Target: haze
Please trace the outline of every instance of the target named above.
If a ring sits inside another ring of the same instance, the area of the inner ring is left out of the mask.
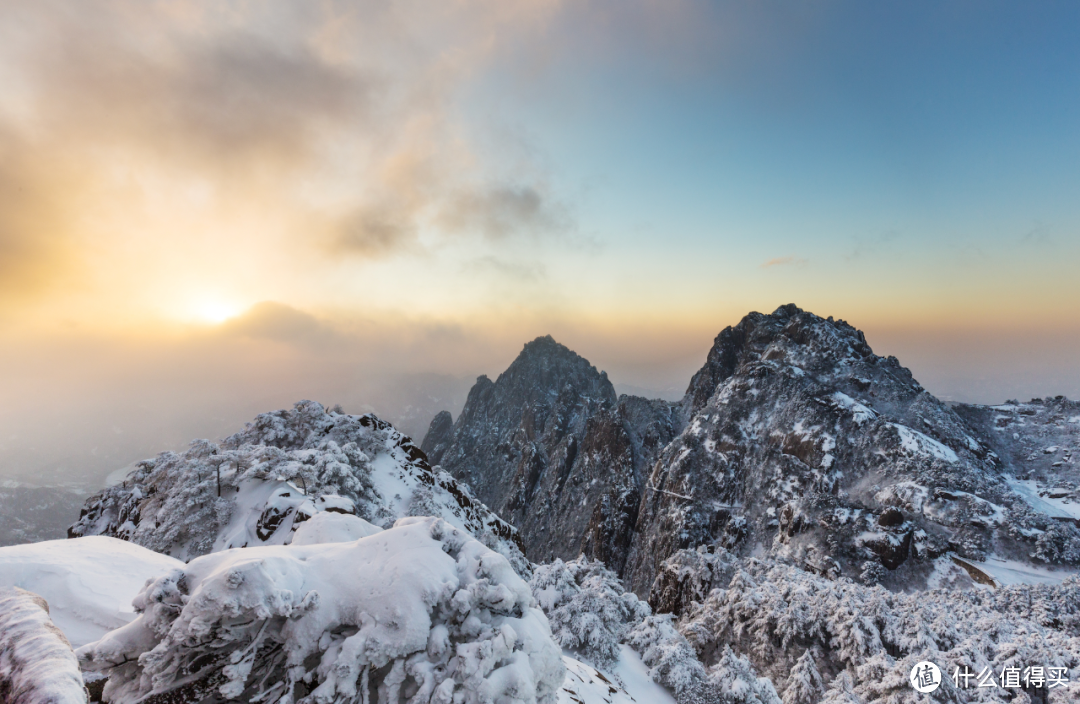
[[[1074,39],[1080,11],[1074,3],[910,2],[735,3],[688,0],[463,0],[452,2],[0,1],[0,480],[98,485],[110,471],[199,437],[222,437],[259,413],[305,398],[381,414],[419,437],[435,409],[458,411],[476,374],[499,374],[529,339],[548,333],[607,371],[620,390],[678,399],[718,332],[747,313],[789,303],[863,328],[876,353],[897,356],[930,391],[945,399],[982,402],[1080,392],[1080,199],[1080,45]]]

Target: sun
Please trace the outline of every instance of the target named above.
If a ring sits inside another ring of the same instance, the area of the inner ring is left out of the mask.
[[[239,315],[242,311],[242,307],[233,303],[219,299],[207,299],[196,302],[192,310],[195,318],[202,322],[217,325]]]

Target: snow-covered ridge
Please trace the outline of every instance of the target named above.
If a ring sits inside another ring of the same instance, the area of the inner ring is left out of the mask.
[[[218,443],[198,439],[183,453],[166,452],[143,462],[124,481],[89,498],[79,520],[69,531],[70,536],[106,535],[124,539],[183,560],[230,548],[288,544],[301,523],[324,511],[354,514],[377,526],[388,527],[404,516],[436,516],[471,534],[509,558],[517,570],[529,569],[517,543],[517,531],[474,498],[468,489],[444,472],[433,470],[420,450],[409,438],[373,415],[351,415],[327,409],[317,403],[303,400],[291,409],[261,414],[246,429]]]
[[[85,704],[87,698],[77,660],[67,640],[50,620],[47,603],[38,595],[16,588],[0,589],[0,700],[6,704]]]
[[[408,702],[423,704],[507,702],[553,704],[566,672],[542,611],[535,607],[530,590],[505,558],[439,518],[405,518],[391,528],[350,543],[234,549],[203,556],[148,583],[135,601],[140,618],[77,651],[84,668],[110,673],[103,697],[113,704],[129,704],[152,694],[171,694],[171,701],[202,701],[204,696],[282,704],[300,700],[318,702]]]

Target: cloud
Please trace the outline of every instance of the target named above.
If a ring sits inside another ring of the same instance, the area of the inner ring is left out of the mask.
[[[520,234],[535,236],[554,233],[565,233],[572,228],[573,219],[567,207],[556,201],[533,185],[526,184],[494,185],[496,186],[461,193],[451,199],[442,212],[439,221],[442,226],[457,232],[473,232],[481,234],[489,240],[497,240]]]
[[[344,216],[336,222],[332,228],[333,234],[329,242],[329,249],[334,252],[363,255],[370,258],[384,255],[398,250],[407,244],[415,242],[417,227],[414,216],[410,209],[396,209],[392,207],[363,206]]]
[[[538,263],[522,263],[509,261],[493,256],[484,256],[472,260],[463,267],[466,272],[493,272],[502,276],[519,281],[537,282],[546,278],[546,270],[544,266]]]
[[[535,41],[563,3],[545,0],[512,3],[472,0],[432,8],[428,3],[278,2],[227,4],[202,0],[150,3],[127,0],[88,0],[76,4],[44,0],[30,4],[3,4],[0,13],[0,207],[0,300],[85,275],[84,285],[139,286],[138,276],[122,284],[125,271],[152,278],[177,275],[177,251],[197,247],[191,232],[221,232],[188,259],[197,268],[225,257],[244,257],[271,276],[295,275],[279,262],[305,258],[308,273],[338,264],[343,254],[360,260],[419,250],[439,235],[456,242],[478,239],[494,243],[573,230],[573,213],[549,192],[544,165],[501,164],[498,150],[479,149],[462,123],[459,96],[470,79],[525,36]],[[90,252],[101,262],[140,259],[113,277],[81,261]]]
[[[310,314],[284,304],[269,301],[256,304],[240,315],[223,323],[220,327],[220,333],[230,336],[239,336],[295,344],[327,344],[341,341],[341,335],[329,324]]]
[[[48,163],[41,161],[33,148],[0,123],[0,301],[20,301],[37,292],[55,277],[65,275],[72,264],[72,256],[65,249],[71,214],[58,188],[77,192],[80,180],[60,162]]]
[[[1055,240],[1051,234],[1051,228],[1045,224],[1039,223],[1023,235],[1021,239],[1021,243],[1028,246],[1041,247],[1049,246],[1055,244]]]
[[[760,265],[760,268],[767,269],[779,266],[804,266],[808,263],[808,259],[792,256],[785,256],[783,257],[773,258]]]

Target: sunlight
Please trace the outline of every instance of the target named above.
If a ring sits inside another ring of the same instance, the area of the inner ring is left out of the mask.
[[[242,306],[219,299],[207,299],[197,302],[192,309],[192,317],[202,322],[217,325],[239,315],[243,310]]]

